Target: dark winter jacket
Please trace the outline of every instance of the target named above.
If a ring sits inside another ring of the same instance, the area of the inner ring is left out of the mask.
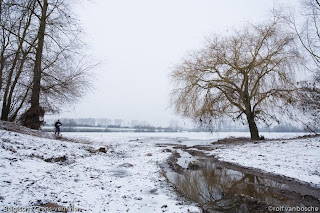
[[[56,129],[57,128],[61,126],[62,125],[61,122],[57,121],[55,124]]]

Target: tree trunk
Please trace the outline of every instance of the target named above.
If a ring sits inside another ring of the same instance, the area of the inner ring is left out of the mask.
[[[1,92],[3,81],[3,75],[4,65],[5,61],[3,56],[2,55],[1,53],[0,60],[0,92]]]
[[[250,133],[251,135],[251,139],[254,140],[259,140],[259,134],[258,129],[254,120],[254,116],[252,112],[251,113],[250,112],[248,116],[247,114],[247,119],[249,126]]]
[[[9,112],[10,106],[8,106],[7,101],[8,96],[13,74],[15,69],[18,62],[19,57],[20,53],[23,43],[22,41],[21,41],[17,50],[15,54],[16,54],[9,72],[8,71],[8,75],[5,89],[3,98],[2,109],[1,116],[1,120],[7,121],[8,119]]]
[[[36,54],[36,58],[35,62],[33,80],[33,84],[31,98],[31,106],[22,117],[23,123],[23,125],[32,129],[39,129],[42,123],[42,121],[40,121],[40,117],[44,117],[44,111],[42,107],[40,105],[40,93],[41,73],[42,71],[41,66],[42,54],[44,42],[47,13],[48,4],[47,0],[43,0],[43,4],[41,8],[42,10],[40,24],[38,32],[38,44]]]
[[[259,140],[259,136],[258,129],[255,122],[254,117],[255,119],[254,111],[251,106],[251,98],[249,94],[249,78],[247,73],[245,72],[244,71],[245,88],[244,90],[243,101],[245,105],[245,113],[247,117],[248,125],[249,123],[249,128],[252,140]]]

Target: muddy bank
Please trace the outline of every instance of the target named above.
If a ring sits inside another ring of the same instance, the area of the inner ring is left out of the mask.
[[[210,150],[219,148],[222,144],[217,144],[213,146],[195,146],[189,147],[181,145],[177,146],[160,144],[165,147],[164,151],[171,151],[172,153],[166,164],[162,165],[168,180],[175,185],[176,189],[181,195],[190,200],[199,204],[204,212],[271,212],[272,207],[286,206],[287,207],[298,207],[302,208],[311,206],[319,209],[320,205],[320,189],[312,187],[308,183],[303,183],[287,177],[270,173],[264,173],[259,170],[244,167],[234,164],[217,160],[216,158],[204,154],[203,150]]]

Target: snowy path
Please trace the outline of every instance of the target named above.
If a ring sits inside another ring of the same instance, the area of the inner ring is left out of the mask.
[[[289,140],[265,141],[260,141],[257,143],[250,143],[238,145],[224,145],[223,148],[216,149],[207,153],[207,154],[216,156],[220,160],[229,162],[248,167],[259,169],[265,172],[279,174],[305,182],[309,183],[313,186],[320,187],[320,137],[308,138]]]
[[[88,144],[67,142],[57,140],[47,139],[0,130],[0,189],[0,208],[1,212],[6,207],[24,207],[48,203],[53,203],[63,206],[74,206],[92,212],[201,212],[198,208],[185,202],[179,201],[174,192],[167,186],[157,163],[165,160],[169,154],[151,144],[142,143],[138,141],[118,140],[114,139],[96,138]],[[101,147],[105,147],[108,152],[94,152]]]

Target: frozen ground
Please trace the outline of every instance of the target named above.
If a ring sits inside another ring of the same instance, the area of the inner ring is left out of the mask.
[[[8,131],[0,130],[0,211],[3,211],[4,207],[22,207],[38,205],[48,203],[54,203],[60,206],[72,206],[92,212],[202,212],[199,208],[187,202],[183,202],[166,183],[158,164],[165,161],[170,154],[162,152],[163,148],[155,147],[155,143],[173,143],[190,146],[197,145],[208,145],[217,140],[228,136],[243,137],[249,137],[248,133],[215,133],[211,134],[203,133],[63,133],[64,137],[73,138],[79,142],[70,142],[37,137]],[[231,161],[245,165],[255,167],[260,166],[267,169],[270,162],[270,172],[276,172],[283,171],[286,175],[290,174],[298,176],[304,180],[319,184],[319,159],[319,139],[303,139],[302,143],[291,141],[253,144],[241,146],[236,146],[214,151],[209,154],[217,154],[221,159]],[[292,137],[302,133],[265,133],[265,137],[271,138]],[[309,179],[305,179],[302,170],[314,175],[308,175]],[[278,148],[284,150],[288,149],[289,153],[279,151],[273,152]],[[107,152],[101,152],[97,150],[104,147]],[[296,161],[304,165],[296,166]],[[291,158],[287,157],[291,154]]]
[[[66,132],[62,135],[69,137],[83,138],[103,141],[104,140],[124,140],[128,139],[133,140],[138,139],[144,141],[148,143],[179,143],[183,145],[191,146],[196,145],[209,145],[213,142],[227,137],[245,137],[250,138],[250,132],[215,132],[211,133],[199,132],[178,132],[166,133],[152,132],[148,133],[132,132],[110,132],[106,133],[96,132],[97,133],[91,132],[88,133],[84,132]],[[291,138],[303,135],[306,133],[277,132],[263,132],[260,134],[269,139],[286,138]]]
[[[289,140],[266,141],[255,143],[250,143],[239,145],[225,145],[221,148],[208,152],[208,154],[217,156],[219,160],[230,162],[244,166],[259,169],[265,172],[279,174],[305,182],[309,183],[313,186],[320,187],[320,137],[316,137],[314,138],[308,138]]]
[[[54,203],[60,206],[74,206],[92,212],[201,212],[199,208],[191,204],[179,200],[172,189],[168,187],[157,163],[162,162],[168,157],[168,153],[164,153],[160,148],[156,148],[152,143],[148,144],[140,141],[129,141],[131,137],[91,137],[89,144],[68,142],[37,137],[6,131],[0,129],[0,170],[0,212],[7,207],[24,207],[50,203]],[[106,149],[106,153],[97,151],[102,146]]]

